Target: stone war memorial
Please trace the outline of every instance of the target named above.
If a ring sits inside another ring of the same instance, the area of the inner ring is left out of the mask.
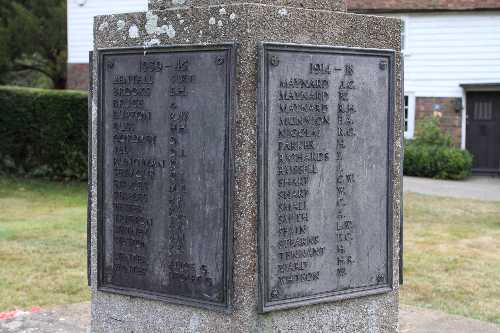
[[[89,268],[92,297],[92,332],[398,332],[398,322],[402,144],[400,23],[398,19],[346,13],[343,0],[258,0],[254,1],[218,0],[150,0],[148,12],[95,17],[91,97],[91,147]]]

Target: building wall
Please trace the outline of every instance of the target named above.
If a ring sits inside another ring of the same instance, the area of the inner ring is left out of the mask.
[[[67,89],[78,89],[87,90],[89,78],[88,65],[89,51],[93,50],[93,17],[98,15],[124,13],[147,10],[147,0],[129,0],[125,1],[121,0],[67,0],[67,6],[68,28],[68,61],[67,74],[68,78],[67,85]]]
[[[414,109],[411,114],[415,116],[410,120],[415,128],[415,122],[425,116],[441,113],[443,129],[449,131],[455,141],[465,148],[465,143],[461,136],[464,132],[462,120],[464,112],[457,112],[455,99],[463,97],[464,93],[461,84],[487,83],[500,83],[500,11],[469,11],[386,13],[381,15],[400,16],[405,22],[404,46],[405,62],[405,94],[412,96]],[[88,81],[88,53],[92,48],[92,17],[101,14],[147,10],[147,0],[130,0],[126,2],[118,0],[107,0],[105,7],[100,0],[88,0],[84,6],[78,6],[76,2],[81,0],[68,0],[68,35],[69,45],[68,88],[87,89]],[[500,1],[495,0],[492,5],[488,0],[441,0],[433,3],[448,9],[493,8],[500,5]],[[379,11],[384,8],[410,8],[409,5],[421,6],[429,1],[397,0],[379,0],[375,3],[363,1],[357,2],[372,6],[367,11]],[[351,11],[355,11],[355,1],[351,0]],[[427,9],[431,8],[432,4],[427,4]]]
[[[500,81],[500,12],[445,13],[421,14],[417,13],[400,15],[405,21],[405,90],[414,93],[418,97],[462,97],[463,92],[459,84],[484,83],[496,83]]]
[[[435,117],[439,118],[441,128],[452,137],[453,142],[455,146],[460,147],[461,141],[461,127],[462,117],[461,110],[457,110],[457,103],[461,98],[435,97],[418,97],[416,100],[416,105],[415,120],[417,124],[422,120],[429,117]]]
[[[67,0],[67,7],[68,31],[68,63],[72,64],[77,63],[88,63],[88,53],[92,50],[93,40],[93,17],[98,15],[124,13],[140,11],[147,11],[147,0],[91,0]]]
[[[67,68],[67,89],[88,90],[89,86],[89,63],[68,63]]]
[[[469,11],[464,12],[402,13],[387,13],[383,15],[396,16],[402,18],[405,22],[404,44],[405,94],[413,97],[415,101],[414,119],[409,120],[413,125],[425,116],[442,114],[442,128],[451,134],[456,144],[464,148],[466,139],[461,136],[465,131],[463,119],[466,109],[456,112],[457,99],[462,98],[461,104],[465,108],[464,92],[460,84],[499,83],[500,79],[500,11]],[[406,137],[412,137],[407,133]]]

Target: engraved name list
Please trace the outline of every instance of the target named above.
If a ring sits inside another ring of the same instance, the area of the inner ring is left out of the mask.
[[[227,45],[203,47],[175,47],[151,50],[146,53],[142,50],[100,50],[99,64],[102,86],[100,92],[100,148],[101,163],[98,174],[102,179],[99,195],[100,214],[99,249],[99,288],[103,290],[158,299],[165,301],[226,310],[229,306],[230,271],[230,228],[229,201],[231,184],[230,123],[232,60],[232,47]]]
[[[264,147],[259,147],[260,221],[260,282],[261,312],[366,294],[387,291],[390,283],[387,241],[390,236],[388,209],[389,141],[391,74],[389,63],[392,59],[390,53],[274,44],[263,44],[261,52],[261,107],[259,111],[259,134]]]

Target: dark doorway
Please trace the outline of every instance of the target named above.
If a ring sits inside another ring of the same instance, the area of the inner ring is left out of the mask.
[[[472,153],[474,157],[472,172],[496,174],[500,172],[500,92],[467,92],[466,149]]]

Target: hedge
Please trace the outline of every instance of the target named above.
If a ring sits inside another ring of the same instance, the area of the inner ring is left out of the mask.
[[[419,121],[421,122],[417,126],[416,136],[414,140],[405,140],[404,157],[404,174],[411,176],[429,177],[433,178],[458,180],[466,178],[471,172],[473,157],[468,151],[454,147],[450,136],[442,131],[439,125],[439,119],[434,117]]]
[[[0,90],[0,131],[3,135],[0,141],[0,172],[18,176],[28,176],[58,179],[85,179],[87,171],[87,93],[76,91],[50,90],[3,86]]]
[[[429,177],[433,178],[458,180],[463,179],[470,175],[472,164],[472,157],[470,153],[464,150],[457,148],[434,145],[426,145],[406,140],[404,156],[404,174],[411,176]]]

